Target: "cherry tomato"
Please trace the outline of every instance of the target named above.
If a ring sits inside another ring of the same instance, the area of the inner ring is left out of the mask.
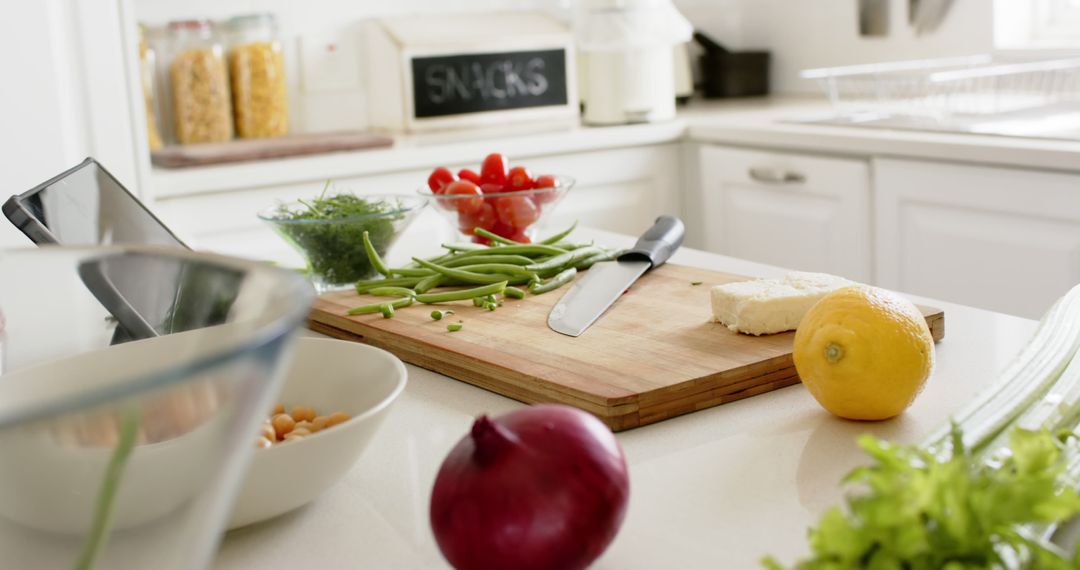
[[[509,191],[519,191],[532,189],[534,186],[534,181],[528,169],[522,166],[517,166],[509,170],[508,177],[508,187]]]
[[[428,179],[428,185],[432,192],[437,194],[442,193],[446,186],[458,179],[447,167],[437,167],[431,174]]]
[[[477,185],[481,185],[481,175],[470,169],[461,169],[458,173],[458,178],[470,181]]]
[[[505,185],[494,183],[484,183],[480,185],[480,186],[485,195],[502,193],[508,191],[509,187]]]
[[[472,242],[484,245],[491,245],[491,240],[486,237],[477,235],[473,235],[471,239]]]
[[[467,197],[457,198],[453,200],[454,208],[461,214],[472,214],[477,212],[482,209],[484,202],[481,189],[478,186],[467,180],[458,180],[449,184],[442,193],[448,196],[452,195],[473,196],[475,197]]]
[[[505,156],[500,153],[492,153],[487,156],[482,163],[480,175],[482,183],[492,183],[505,186],[507,181],[507,170],[508,162]]]
[[[503,236],[513,241],[526,244],[531,243],[531,239],[525,234],[524,230],[518,230],[511,235]]]
[[[555,176],[551,175],[541,175],[536,178],[534,182],[534,189],[551,188],[558,188],[558,182]],[[554,199],[558,193],[557,191],[547,191],[543,192],[536,192],[532,196],[538,206],[539,206]]]
[[[536,221],[539,217],[539,210],[531,199],[526,196],[508,196],[498,198],[495,204],[495,211],[500,222],[518,230],[524,230]]]
[[[459,214],[459,228],[463,233],[470,234],[474,233],[475,228],[479,227],[492,232],[497,222],[496,214],[493,205],[484,202],[478,211],[466,214],[465,213]]]
[[[515,234],[518,230],[514,227],[501,221],[497,221],[493,229],[489,230],[496,234],[503,237],[507,237]]]

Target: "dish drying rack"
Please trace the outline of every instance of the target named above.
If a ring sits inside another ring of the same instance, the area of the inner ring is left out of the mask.
[[[817,81],[837,112],[849,116],[858,115],[926,118],[945,123],[954,117],[967,118],[1019,112],[1055,105],[1080,101],[1080,58],[1033,61],[1008,61],[987,54],[956,58],[934,59],[804,70],[800,77]]]

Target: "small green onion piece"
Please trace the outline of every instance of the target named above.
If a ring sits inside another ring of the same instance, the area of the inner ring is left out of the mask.
[[[575,230],[578,224],[578,221],[574,221],[572,225],[567,229],[553,235],[539,242],[541,244],[550,245],[559,242],[565,238]]]
[[[496,303],[492,303],[488,302],[490,303],[486,303],[484,307],[488,309],[490,311],[494,311],[498,308],[498,304]]]
[[[380,307],[380,311],[384,318],[388,319],[393,317],[395,312],[394,308],[392,304],[381,304]]]
[[[382,306],[389,305],[394,309],[398,309],[410,306],[413,302],[414,298],[410,296],[398,299],[388,303],[376,303],[353,308],[347,311],[347,315],[354,315],[378,313],[383,312]]]
[[[450,310],[435,310],[431,312],[431,318],[434,320],[440,320],[446,316],[454,314],[454,311]]]
[[[369,290],[367,294],[375,296],[392,297],[411,297],[415,295],[415,292],[410,288],[389,286],[387,287],[379,287]]]
[[[474,228],[474,233],[479,236],[484,237],[490,240],[495,244],[508,245],[520,245],[524,242],[517,242],[494,233],[479,227]]]
[[[385,264],[371,242],[369,233],[366,229],[362,235],[363,246],[373,268],[381,274],[387,277],[391,276],[390,270]]]
[[[463,326],[463,323],[459,322],[457,323],[451,323],[447,325],[447,330],[450,332],[455,332],[461,330]]]
[[[501,282],[468,289],[436,293],[428,293],[415,296],[416,301],[427,304],[445,302],[464,300],[468,300],[489,295],[503,293],[507,285],[506,280]]]
[[[549,280],[541,284],[535,283],[528,288],[532,294],[537,295],[554,290],[572,281],[577,272],[577,268],[571,267],[564,270]]]
[[[485,303],[484,299],[481,297],[476,297],[472,299],[472,302],[475,307],[482,307]]]
[[[504,291],[504,296],[511,298],[517,299],[521,299],[525,297],[525,291],[517,288],[508,286]]]

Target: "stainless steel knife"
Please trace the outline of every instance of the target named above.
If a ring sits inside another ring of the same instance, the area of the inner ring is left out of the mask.
[[[663,264],[681,246],[686,228],[679,218],[665,214],[658,218],[653,226],[640,237],[634,247],[620,254],[615,261],[596,263],[580,278],[574,282],[549,313],[548,326],[557,333],[578,337],[590,326],[644,273]]]

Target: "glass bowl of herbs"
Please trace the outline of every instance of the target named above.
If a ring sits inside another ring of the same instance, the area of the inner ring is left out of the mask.
[[[304,257],[307,263],[307,273],[319,293],[351,286],[358,280],[375,277],[377,272],[365,251],[362,239],[364,232],[368,232],[373,246],[380,256],[384,256],[399,236],[426,204],[426,199],[416,196],[392,194],[357,195],[350,192],[334,192],[328,184],[320,196],[309,200],[303,199],[269,208],[259,213],[258,217],[267,222]]]

